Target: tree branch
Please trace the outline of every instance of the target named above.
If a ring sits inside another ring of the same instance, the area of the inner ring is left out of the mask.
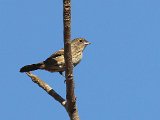
[[[78,111],[77,107],[76,106],[76,100],[74,91],[74,87],[73,70],[72,56],[71,51],[71,40],[70,42],[71,38],[71,0],[63,0],[63,14],[64,30],[64,55],[66,68],[65,72],[66,82],[66,93],[67,107],[67,111],[69,115],[71,120],[79,120]]]
[[[66,87],[66,100],[63,98],[55,91],[46,83],[36,76],[30,72],[26,72],[26,73],[32,80],[35,83],[44,90],[57,101],[65,108],[68,113],[70,120],[79,120],[78,110],[76,106],[76,99],[74,91],[74,87],[73,70],[72,56],[71,49],[71,14],[71,0],[63,0],[63,13],[64,31],[64,56],[66,69],[65,69]]]
[[[32,81],[38,85],[40,86],[38,87],[40,87],[44,90],[57,101],[63,106],[66,108],[66,103],[65,99],[60,96],[57,92],[52,89],[54,88],[52,88],[46,83],[36,76],[30,72],[26,72],[26,73],[32,80]]]

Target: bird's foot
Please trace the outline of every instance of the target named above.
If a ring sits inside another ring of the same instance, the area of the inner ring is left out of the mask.
[[[65,77],[64,72],[61,71],[60,73],[59,71],[60,75],[62,75],[64,77]]]

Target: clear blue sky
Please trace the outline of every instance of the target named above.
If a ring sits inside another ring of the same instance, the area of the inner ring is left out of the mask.
[[[77,101],[81,120],[160,120],[160,46],[160,0],[154,0],[87,0],[72,0],[72,38],[83,37],[93,43],[85,49],[83,61],[75,68],[74,73]],[[19,68],[27,64],[39,62],[45,59],[57,50],[63,47],[62,0],[0,0],[0,62],[1,67],[0,78],[0,119],[3,120],[52,120],[67,120],[68,117],[64,109],[59,103],[54,100],[40,88],[29,79],[25,74],[19,73]],[[65,98],[65,89],[64,78],[57,73],[50,73],[42,71],[33,72],[50,85]]]

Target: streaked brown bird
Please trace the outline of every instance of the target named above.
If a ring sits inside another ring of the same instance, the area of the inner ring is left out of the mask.
[[[62,76],[62,74],[65,70],[64,52],[64,51],[63,47],[62,49],[61,49],[53,54],[48,58],[44,61],[36,64],[27,65],[21,68],[20,71],[21,72],[27,72],[37,70],[37,69],[46,70],[50,72],[59,72]],[[81,61],[83,55],[83,51],[86,47],[86,46],[90,44],[90,42],[89,42],[83,38],[77,38],[73,40],[72,39],[71,44],[72,60],[74,67]]]

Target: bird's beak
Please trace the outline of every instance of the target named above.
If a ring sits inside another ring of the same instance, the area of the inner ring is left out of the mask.
[[[83,44],[88,45],[92,43],[90,42],[88,42],[88,41]]]

